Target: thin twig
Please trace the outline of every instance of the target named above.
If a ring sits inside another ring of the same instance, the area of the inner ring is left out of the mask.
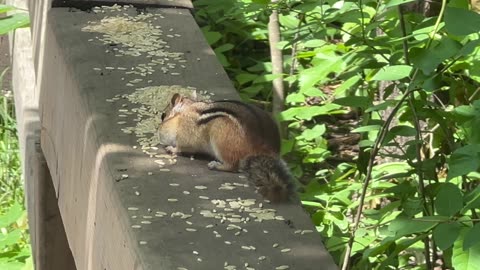
[[[404,37],[402,41],[404,57],[405,59],[405,63],[408,65],[410,65],[408,52],[408,42],[406,38],[407,35],[406,30],[404,16],[403,11],[401,5],[400,6],[399,4],[398,9],[400,20],[400,27],[402,32],[402,36]]]
[[[379,134],[375,141],[368,164],[367,170],[360,197],[360,201],[357,209],[355,217],[351,235],[347,244],[344,259],[342,266],[342,270],[346,270],[349,269],[349,263],[352,249],[356,232],[359,226],[360,220],[362,214],[368,187],[371,180],[375,159],[388,131],[390,125],[399,109],[405,101],[414,90],[408,90],[402,97],[387,118],[381,129]]]
[[[418,144],[423,136],[422,135],[421,129],[418,116],[414,105],[414,101],[415,97],[414,97],[413,93],[410,93],[408,102],[413,116],[413,121],[416,131],[415,135],[416,145],[416,157],[417,161],[414,165],[415,170],[418,178],[419,186],[419,195],[421,196],[423,204],[423,216],[429,216],[429,210],[427,205],[427,201],[425,195],[425,190],[423,174],[421,166],[422,158],[422,145]],[[424,240],[424,250],[427,269],[432,269],[432,264],[430,254],[430,241],[427,236]]]

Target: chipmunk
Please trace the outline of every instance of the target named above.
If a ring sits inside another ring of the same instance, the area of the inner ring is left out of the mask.
[[[208,102],[195,101],[177,93],[171,98],[170,104],[162,115],[162,122],[157,130],[161,145],[165,145],[167,152],[185,154],[206,154],[216,159],[208,163],[208,169],[233,172],[241,171],[245,172],[250,181],[254,183],[261,194],[272,202],[284,202],[292,199],[293,187],[293,179],[287,166],[280,156],[280,137],[278,127],[271,117],[261,109],[239,101],[231,100]]]

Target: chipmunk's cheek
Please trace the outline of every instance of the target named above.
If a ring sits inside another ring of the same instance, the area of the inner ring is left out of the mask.
[[[162,127],[160,127],[157,134],[158,134],[159,142],[161,145],[170,146],[176,146],[176,132],[167,130],[168,129],[162,129]]]

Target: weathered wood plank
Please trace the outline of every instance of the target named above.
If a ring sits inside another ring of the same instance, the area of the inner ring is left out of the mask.
[[[40,124],[38,112],[38,104],[39,94],[35,85],[35,75],[33,65],[31,33],[29,29],[18,29],[10,34],[10,48],[12,63],[6,62],[11,65],[12,75],[12,85],[14,92],[17,126],[23,177],[24,181],[28,214],[29,230],[34,263],[37,270],[74,270],[75,266],[71,252],[67,242],[52,182],[46,162],[40,148]],[[9,0],[5,3],[21,8],[26,8],[26,0]]]
[[[64,228],[50,174],[48,167],[41,150],[39,141],[30,143],[35,145],[27,145],[27,148],[35,149],[35,153],[30,153],[25,161],[28,166],[25,178],[28,181],[26,187],[29,218],[29,223],[32,251],[35,268],[37,270],[76,270],[74,259],[68,244]]]
[[[190,269],[222,269],[225,261],[242,268],[247,263],[256,269],[271,269],[280,265],[290,265],[290,269],[337,269],[316,233],[294,234],[296,230],[315,230],[309,218],[298,205],[267,206],[276,208],[277,213],[289,221],[244,222],[239,225],[246,230],[235,236],[235,231],[227,229],[227,222],[205,217],[199,213],[203,210],[219,210],[210,200],[200,199],[200,195],[215,199],[252,198],[262,202],[260,195],[254,193],[253,187],[229,191],[217,190],[221,184],[227,182],[247,183],[237,174],[208,171],[205,160],[178,159],[177,165],[168,167],[170,171],[160,171],[154,160],[133,147],[136,143],[135,136],[120,132],[118,110],[123,108],[121,103],[109,103],[105,101],[115,96],[132,93],[135,88],[156,85],[176,85],[189,86],[215,93],[216,99],[239,98],[188,11],[172,9],[147,9],[159,17],[150,22],[179,36],[165,37],[170,50],[184,53],[185,68],[178,70],[178,75],[155,71],[133,87],[125,84],[135,77],[117,69],[117,67],[135,67],[150,61],[150,55],[115,57],[111,47],[119,46],[114,42],[107,46],[95,38],[101,34],[80,31],[91,21],[98,22],[106,16],[114,17],[116,13],[100,13],[70,12],[65,7],[50,10],[45,40],[44,65],[41,89],[41,119],[42,125],[41,144],[50,169],[69,243],[78,269],[176,269],[181,266]],[[193,215],[187,220],[169,216],[177,211]],[[156,210],[168,213],[167,217],[154,217]],[[117,12],[137,15],[135,8]],[[207,190],[196,190],[197,185],[207,186]],[[178,203],[169,202],[167,198],[178,198]],[[241,247],[255,246],[256,250],[247,250]],[[279,243],[281,248],[272,248],[273,243]],[[283,248],[291,248],[289,252],[279,252]],[[139,209],[135,211],[126,210],[132,206]],[[186,231],[190,227],[196,228],[196,232]],[[259,256],[266,256],[266,260],[259,260]],[[249,217],[246,213],[234,212]],[[139,224],[142,228],[131,228]],[[186,196],[182,191],[190,191]],[[206,228],[211,223],[214,228]],[[229,246],[223,241],[231,241]]]

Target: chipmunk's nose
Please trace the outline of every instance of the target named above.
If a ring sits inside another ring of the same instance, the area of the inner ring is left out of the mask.
[[[163,122],[166,116],[166,114],[164,111],[161,115],[161,119]]]

